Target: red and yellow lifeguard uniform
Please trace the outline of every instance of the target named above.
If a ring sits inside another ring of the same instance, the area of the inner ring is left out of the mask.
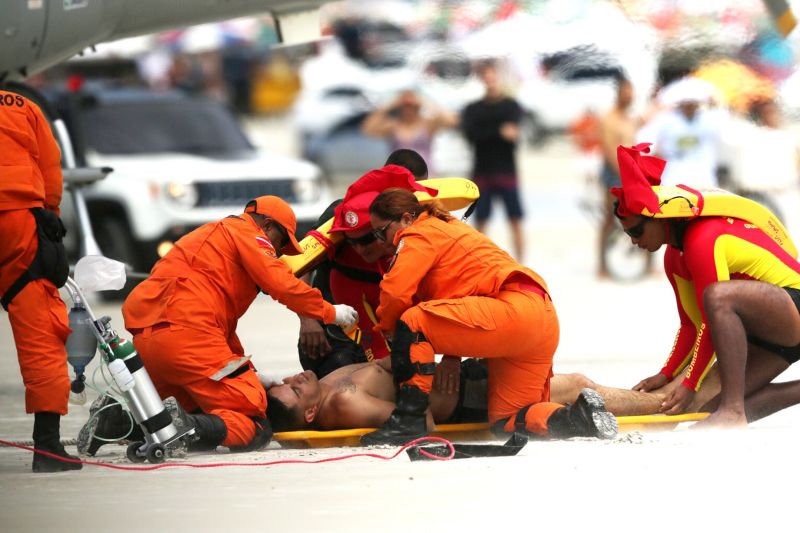
[[[533,271],[520,265],[485,236],[469,226],[456,220],[445,221],[422,212],[411,226],[397,232],[395,261],[381,283],[378,330],[392,333],[399,318],[413,331],[424,334],[424,339],[411,345],[410,356],[412,364],[425,365],[433,364],[435,352],[464,357],[478,356],[487,358],[489,367],[488,409],[490,423],[509,418],[511,426],[518,411],[530,406],[525,417],[526,430],[543,435],[547,435],[547,418],[562,405],[549,402],[553,357],[559,340],[559,323],[544,280]],[[432,389],[432,374],[416,373],[403,385],[412,385],[427,393]]]
[[[665,270],[674,291],[681,323],[673,349],[661,372],[671,380],[685,369],[684,386],[692,390],[698,390],[714,359],[714,350],[703,303],[703,293],[708,286],[718,281],[734,280],[758,280],[781,287],[800,288],[800,264],[779,245],[756,226],[740,219],[724,217],[701,217],[689,223],[683,238],[683,251],[669,245],[664,258]]]
[[[16,280],[29,268],[38,251],[37,225],[30,208],[44,208],[58,215],[63,186],[59,150],[46,119],[39,108],[31,101],[17,94],[0,90],[0,295],[5,294]],[[44,278],[31,281],[8,304],[9,319],[14,337],[21,372],[26,389],[26,411],[66,414],[69,391],[69,382],[65,344],[70,331],[65,306],[52,282]]]
[[[333,301],[351,306],[358,312],[359,320],[358,325],[362,333],[360,341],[368,360],[386,358],[389,354],[389,349],[385,338],[373,330],[377,319],[376,311],[379,305],[380,289],[379,285],[383,270],[389,263],[389,259],[381,259],[376,263],[368,263],[350,246],[346,244],[340,246],[330,264],[329,284]]]
[[[335,322],[335,311],[332,305],[324,301],[320,293],[296,278],[286,264],[279,260],[271,243],[250,216],[245,214],[226,218],[203,226],[180,239],[172,250],[154,266],[150,276],[131,293],[122,308],[126,328],[134,334],[134,343],[162,397],[174,396],[188,412],[198,408],[205,413],[220,416],[228,431],[224,446],[247,446],[257,434],[253,418],[264,418],[267,404],[266,395],[236,335],[237,323],[261,290],[293,311],[329,323]]]

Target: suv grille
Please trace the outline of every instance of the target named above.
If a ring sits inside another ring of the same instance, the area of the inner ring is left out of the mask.
[[[265,195],[272,195],[280,197],[289,203],[296,203],[296,197],[292,179],[278,179],[280,180],[205,182],[196,182],[196,189],[198,194],[197,207],[235,206],[242,207],[249,201],[257,197]]]

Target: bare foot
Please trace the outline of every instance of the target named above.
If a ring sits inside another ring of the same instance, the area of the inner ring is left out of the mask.
[[[717,410],[706,418],[692,425],[690,429],[739,429],[747,426],[747,422],[745,414],[732,411]]]

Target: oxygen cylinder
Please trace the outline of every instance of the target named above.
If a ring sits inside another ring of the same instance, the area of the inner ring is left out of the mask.
[[[94,356],[97,349],[97,341],[94,331],[95,327],[88,311],[81,305],[77,304],[69,311],[69,325],[72,331],[67,340],[66,347],[68,361],[75,371],[76,377],[71,383],[70,390],[70,403],[82,406],[86,401],[84,370]]]
[[[160,443],[172,441],[178,433],[144,365],[132,342],[115,335],[108,344],[111,353],[106,352],[110,370],[113,366],[120,370],[119,366],[122,362],[129,372],[120,372],[113,377],[121,387],[125,383],[123,391],[134,419],[143,429],[149,440]],[[128,376],[133,378],[133,384],[128,383]]]

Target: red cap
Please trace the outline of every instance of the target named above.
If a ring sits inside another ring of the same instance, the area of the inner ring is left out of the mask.
[[[245,208],[245,212],[256,213],[266,216],[270,218],[282,226],[286,231],[290,242],[280,251],[286,255],[298,255],[302,253],[302,249],[299,244],[295,236],[296,228],[296,218],[294,212],[287,202],[277,196],[265,195],[250,201]]]
[[[616,213],[620,216],[632,216],[642,214],[646,208],[649,212],[655,214],[661,212],[658,196],[651,187],[661,184],[661,175],[666,164],[664,160],[651,156],[643,156],[642,153],[650,153],[650,143],[643,143],[632,147],[617,146],[617,156],[622,187],[613,187],[609,190],[620,202]]]
[[[416,182],[412,173],[407,169],[398,165],[386,165],[380,169],[369,171],[348,187],[343,201],[335,208],[333,225],[329,231],[357,231],[370,226],[369,206],[381,191],[391,188],[400,188],[411,191],[424,191],[434,197],[438,194],[438,190],[426,187]]]

